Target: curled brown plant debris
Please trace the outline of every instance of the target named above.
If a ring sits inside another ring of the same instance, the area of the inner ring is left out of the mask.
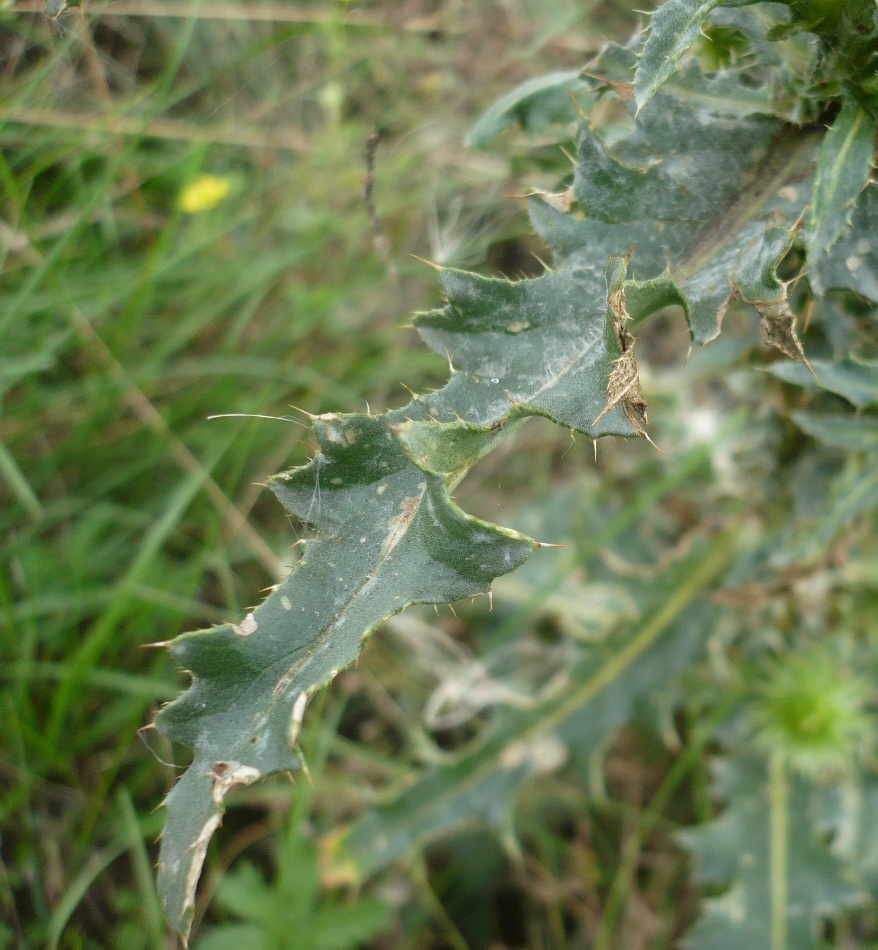
[[[608,398],[606,405],[593,424],[595,424],[617,405],[621,406],[626,417],[638,433],[657,449],[657,447],[646,431],[647,417],[647,404],[644,398],[640,384],[637,364],[633,352],[635,340],[632,334],[627,330],[626,324],[631,318],[626,308],[624,286],[621,281],[609,292],[608,301],[620,354],[613,362],[614,367],[609,377],[607,391]]]
[[[760,314],[760,322],[765,331],[767,343],[792,359],[805,365],[817,377],[805,354],[796,330],[796,318],[790,307],[786,293],[777,301],[753,301]]]

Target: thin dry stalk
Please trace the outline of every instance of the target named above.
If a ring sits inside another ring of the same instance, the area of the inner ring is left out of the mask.
[[[293,129],[251,129],[240,126],[201,126],[181,121],[164,118],[144,119],[126,116],[113,116],[78,112],[14,107],[0,113],[0,122],[50,128],[76,129],[88,132],[239,146],[257,149],[272,149],[301,152],[309,148],[309,139],[302,133]]]
[[[155,2],[151,0],[123,0],[123,2],[89,4],[85,10],[90,17],[150,17],[177,18],[219,21],[309,24],[328,24],[340,22],[335,10],[317,11],[297,8],[289,4],[274,3],[246,4],[217,2],[198,4],[187,2]],[[447,29],[436,17],[421,16],[394,23],[394,27],[408,32],[429,33],[438,30],[445,32],[459,32]],[[389,22],[384,18],[354,10],[345,13],[341,23],[346,26],[365,28],[386,28]],[[44,0],[25,0],[14,5],[14,12],[43,14],[46,8]]]

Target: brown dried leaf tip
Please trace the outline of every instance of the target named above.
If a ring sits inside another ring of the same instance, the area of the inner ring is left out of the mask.
[[[593,80],[599,83],[606,89],[612,89],[617,95],[622,102],[629,102],[634,100],[634,88],[632,84],[627,82],[621,82],[604,77],[592,72],[587,67],[581,71],[580,75]]]
[[[627,311],[625,303],[624,285],[621,280],[609,291],[608,301],[620,354],[613,362],[614,368],[609,376],[607,392],[608,397],[606,406],[594,421],[593,426],[617,405],[621,405],[626,417],[638,433],[657,449],[658,448],[648,434],[645,427],[648,421],[647,414],[647,405],[640,385],[637,365],[633,353],[635,340],[625,325],[631,318]]]
[[[542,191],[537,191],[533,193],[555,211],[564,214],[569,214],[574,212],[576,208],[576,199],[574,190],[572,187],[560,193],[554,193]]]
[[[817,377],[806,356],[796,331],[796,319],[789,305],[787,296],[785,291],[783,297],[776,301],[754,301],[755,305],[760,314],[760,322],[765,330],[767,342],[790,358],[805,365]]]

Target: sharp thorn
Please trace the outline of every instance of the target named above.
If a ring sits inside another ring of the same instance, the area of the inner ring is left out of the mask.
[[[441,272],[447,268],[443,267],[443,266],[414,254],[409,255],[421,263],[425,264],[439,272]]]

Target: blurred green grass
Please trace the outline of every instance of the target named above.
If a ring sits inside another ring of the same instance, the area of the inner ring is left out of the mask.
[[[0,946],[170,947],[152,884],[152,862],[162,814],[154,811],[173,777],[154,733],[137,733],[183,683],[162,652],[143,646],[236,615],[282,572],[295,531],[258,486],[268,475],[308,458],[309,440],[291,405],[314,413],[393,405],[442,378],[443,364],[400,328],[411,311],[437,302],[435,275],[412,257],[513,271],[529,266],[521,206],[509,201],[509,162],[462,149],[463,133],[482,108],[517,82],[546,69],[581,65],[605,35],[626,30],[634,21],[623,5],[564,2],[278,2],[259,9],[207,0],[190,7],[134,1],[73,7],[50,21],[35,2],[0,9],[3,83],[0,107],[0,393],[0,605],[3,637],[2,842]],[[390,250],[386,260],[375,243],[362,195],[365,142],[372,129],[381,129],[374,194]],[[179,203],[183,191],[208,173],[229,181],[229,193],[213,207],[187,214]]]

